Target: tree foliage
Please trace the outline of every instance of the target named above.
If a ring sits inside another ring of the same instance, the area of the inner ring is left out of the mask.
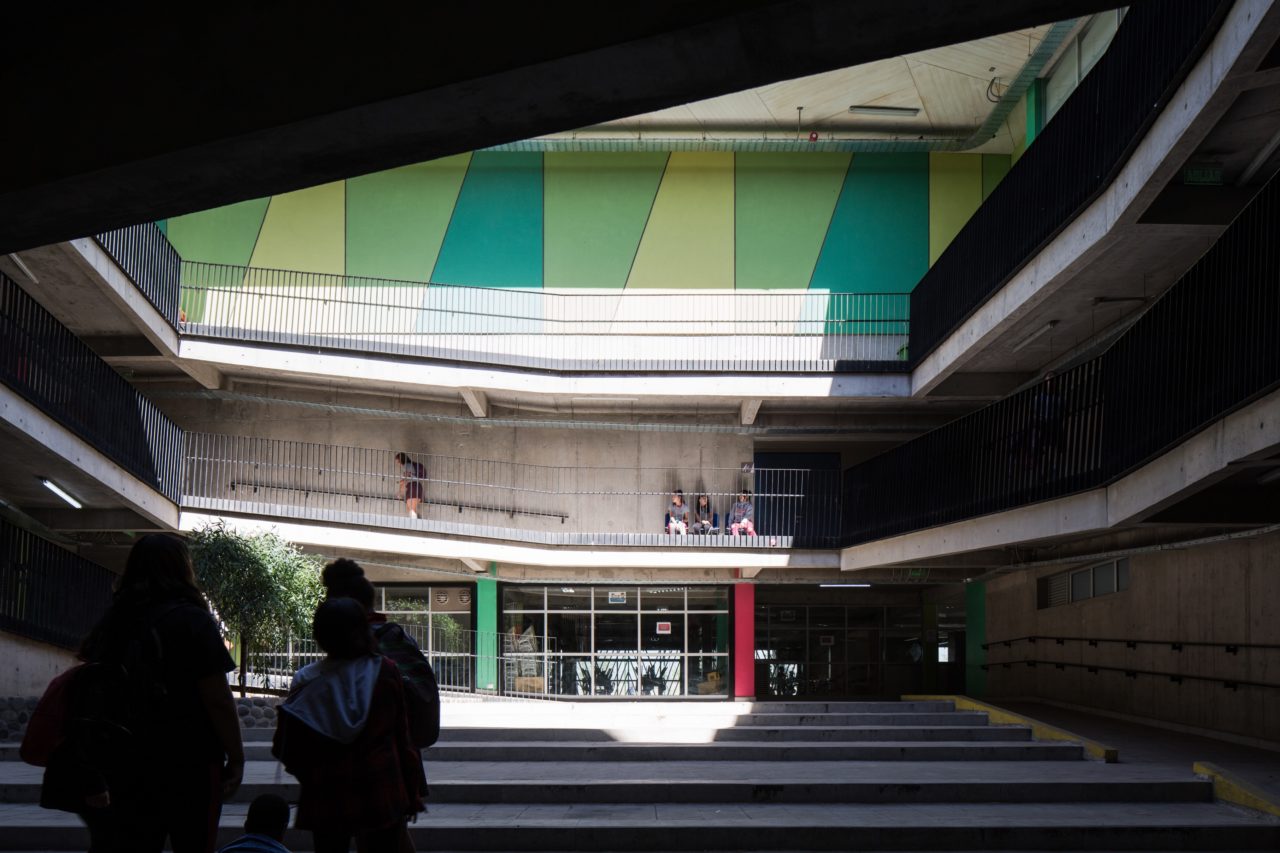
[[[319,562],[273,532],[245,535],[228,529],[223,521],[216,521],[191,534],[190,547],[198,581],[229,633],[238,637],[243,646],[251,652],[283,647],[289,636],[308,636],[315,610],[323,596]]]

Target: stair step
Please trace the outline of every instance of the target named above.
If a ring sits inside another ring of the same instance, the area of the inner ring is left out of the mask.
[[[1096,803],[1085,809],[1068,804],[869,805],[725,803],[711,804],[435,805],[410,828],[418,848],[438,850],[542,851],[827,850],[868,849],[934,851],[943,839],[949,850],[1215,850],[1275,849],[1280,846],[1280,825],[1214,804],[1186,803],[1153,805]],[[43,811],[34,806],[0,806],[0,850],[85,850],[87,835],[73,815]],[[224,809],[219,844],[238,835],[246,806],[236,803]],[[305,833],[291,831],[285,842],[295,849],[305,850],[311,841]]]

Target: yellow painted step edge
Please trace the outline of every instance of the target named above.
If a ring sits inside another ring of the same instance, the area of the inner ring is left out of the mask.
[[[1280,804],[1272,800],[1260,789],[1236,777],[1211,762],[1198,761],[1193,763],[1193,773],[1212,782],[1215,800],[1222,801],[1254,810],[1271,816],[1280,817]]]
[[[1022,725],[1030,728],[1036,740],[1068,741],[1080,743],[1089,758],[1115,764],[1119,759],[1118,750],[1068,731],[1001,708],[960,695],[901,695],[902,701],[952,701],[957,710],[985,712],[990,722],[1002,725]]]

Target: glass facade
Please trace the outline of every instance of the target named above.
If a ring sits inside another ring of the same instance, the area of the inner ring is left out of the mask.
[[[502,592],[502,675],[504,692],[548,693],[569,696],[728,696],[729,687],[729,596],[726,587],[593,586],[553,587],[506,585]]]
[[[429,657],[440,685],[451,689],[470,690],[474,682],[473,664],[475,645],[473,614],[474,586],[380,586],[375,589],[374,606],[391,621],[399,623]]]

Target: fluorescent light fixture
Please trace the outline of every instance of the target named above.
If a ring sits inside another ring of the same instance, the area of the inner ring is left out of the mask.
[[[1017,352],[1024,348],[1036,340],[1056,327],[1060,322],[1056,320],[1051,320],[1046,323],[1025,337],[1011,348],[1011,352]]]
[[[904,107],[861,105],[853,105],[849,107],[849,112],[853,114],[895,117],[916,117],[919,113],[921,108],[913,107]]]
[[[850,583],[844,584],[832,583],[830,584],[819,584],[820,588],[868,588],[872,585],[868,583]]]
[[[63,489],[57,484],[51,480],[46,478],[41,478],[42,484],[74,508],[77,509],[82,509],[82,504]]]

